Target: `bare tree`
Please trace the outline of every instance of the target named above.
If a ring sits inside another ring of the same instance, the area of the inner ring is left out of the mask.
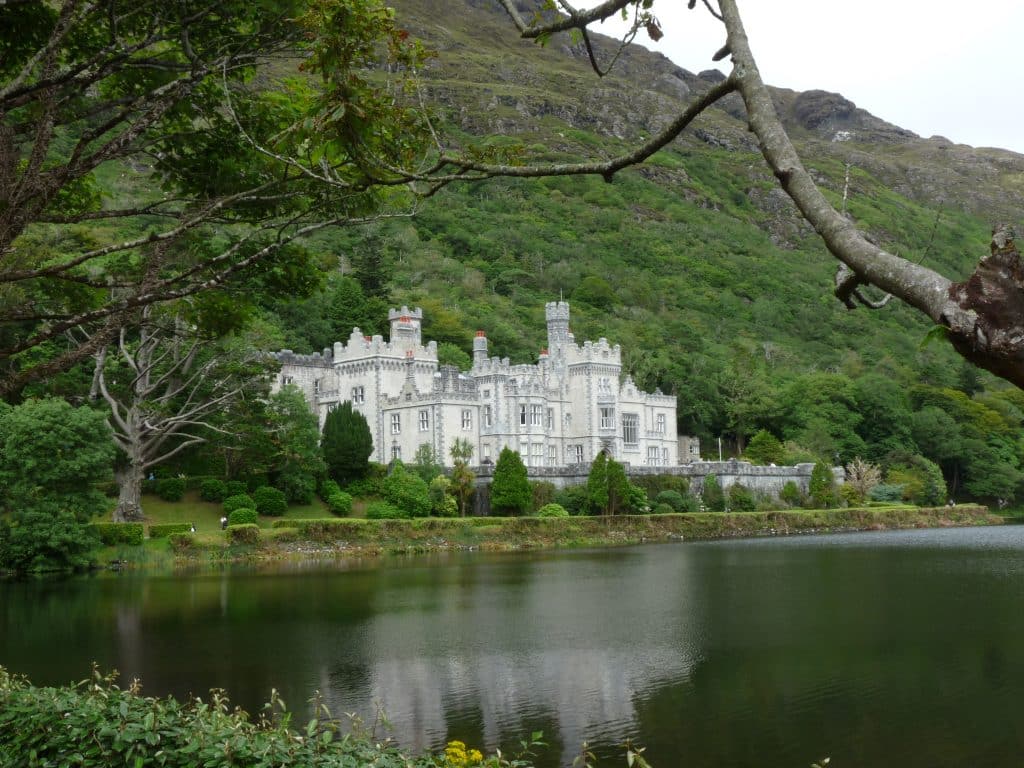
[[[855,457],[845,467],[846,478],[844,483],[853,488],[860,500],[865,499],[872,488],[881,483],[882,477],[881,468],[859,457]]]
[[[158,311],[154,306],[139,309],[137,326],[120,328],[116,344],[101,346],[96,354],[93,392],[107,403],[114,442],[124,454],[123,463],[114,471],[120,493],[113,517],[115,522],[143,519],[141,492],[146,473],[190,447],[207,441],[212,433],[229,434],[229,430],[217,423],[216,416],[226,410],[234,400],[266,390],[268,362],[243,349],[236,353],[201,333],[178,312]]]
[[[731,58],[732,67],[725,80],[701,94],[658,134],[627,154],[605,161],[512,167],[447,158],[461,172],[474,171],[482,175],[536,176],[593,173],[610,181],[617,171],[641,162],[672,141],[706,109],[729,93],[738,93],[745,104],[749,126],[758,139],[762,155],[787,194],[840,263],[834,293],[848,307],[884,305],[867,299],[861,289],[871,285],[905,302],[928,317],[964,358],[1024,388],[1024,268],[1012,228],[1002,223],[994,227],[990,254],[982,258],[970,278],[957,283],[934,271],[890,252],[870,241],[851,220],[829,204],[804,167],[776,113],[769,89],[763,82],[745,32],[736,0],[702,0],[703,8],[721,22],[725,42],[712,60]],[[597,61],[589,39],[589,25],[631,11],[633,22],[625,41],[644,28],[655,40],[663,34],[650,0],[608,0],[586,10],[576,9],[565,0],[549,4],[562,13],[541,12],[524,19],[514,0],[499,0],[523,38],[542,41],[559,32],[572,32],[582,35],[594,71],[601,76],[608,70]],[[689,0],[688,7],[695,10],[698,0]]]

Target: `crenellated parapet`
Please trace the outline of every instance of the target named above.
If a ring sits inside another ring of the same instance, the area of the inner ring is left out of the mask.
[[[287,365],[311,368],[331,368],[333,364],[332,360],[325,349],[325,354],[318,353],[306,354],[298,354],[289,349],[284,349],[270,355],[282,365]]]
[[[406,341],[386,341],[382,335],[363,335],[358,327],[353,329],[347,343],[335,342],[331,354],[332,364],[339,365],[364,360],[368,358],[384,357],[402,361],[406,359],[411,349],[413,356],[418,362],[437,362],[437,342],[431,341],[425,345],[417,343],[411,344]]]
[[[565,347],[565,355],[566,361],[570,366],[584,364],[596,364],[617,366],[621,367],[621,345],[611,345],[606,338],[601,337],[597,342],[585,341],[582,346],[574,344]]]

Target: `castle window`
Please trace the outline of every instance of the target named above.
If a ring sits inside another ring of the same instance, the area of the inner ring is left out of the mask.
[[[472,429],[472,409],[463,409],[462,412],[461,417],[462,428],[464,431],[468,431]]]
[[[524,404],[520,406],[519,421],[520,425],[527,425],[527,406]]]
[[[490,390],[485,388],[482,392],[482,396],[485,400],[490,398]]]
[[[361,404],[365,402],[365,396],[364,387],[358,386],[351,389],[351,402],[354,404]]]
[[[531,466],[541,466],[543,461],[543,444],[539,443],[535,443],[531,445]]]
[[[543,406],[539,405],[531,405],[531,425],[536,426],[542,426],[543,410]]]
[[[626,445],[637,445],[639,441],[639,416],[636,414],[622,414],[623,434],[623,440]]]
[[[484,444],[482,447],[482,451],[483,455],[482,458],[486,460],[491,458],[491,448],[489,444]]]
[[[391,451],[391,456],[392,460],[401,460],[401,447],[397,443],[393,443]]]
[[[282,375],[282,385],[285,386],[289,385],[293,383],[293,376]]]
[[[647,464],[651,466],[658,466],[660,463],[660,449],[656,446],[650,446],[647,451]]]
[[[320,394],[320,389],[321,379],[315,379],[313,383],[313,390],[314,394]]]
[[[429,431],[429,410],[419,410],[419,431]]]
[[[391,433],[396,435],[401,433],[401,413],[392,413],[391,416]]]
[[[666,434],[666,417],[664,413],[659,413],[656,417],[656,432],[659,434]]]
[[[662,464],[667,467],[669,463],[669,450],[666,448],[662,448]]]
[[[698,450],[697,445],[693,444],[692,443],[689,447],[689,453],[692,455],[696,455],[698,454]]]
[[[492,405],[485,405],[483,408],[483,414],[484,426],[488,428],[492,426]]]
[[[610,394],[612,390],[611,386],[610,377],[600,377],[598,380],[598,392],[604,394]]]
[[[546,414],[546,427],[549,431],[554,429],[554,409],[548,407]]]
[[[555,466],[557,462],[557,447],[554,445],[549,445],[548,450],[548,458],[547,462],[548,466]]]
[[[615,425],[614,412],[614,408],[608,407],[600,407],[600,429],[614,429]]]
[[[581,464],[584,462],[584,446],[581,444],[577,444],[570,447],[572,459],[572,463]]]

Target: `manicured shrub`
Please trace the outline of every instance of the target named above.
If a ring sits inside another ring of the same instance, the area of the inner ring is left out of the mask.
[[[228,523],[229,527],[233,525],[252,524],[256,524],[258,517],[256,509],[242,507],[231,511],[228,516]]]
[[[540,508],[537,513],[537,517],[547,518],[558,517],[568,517],[569,515],[568,511],[563,507],[556,503],[548,503]]]
[[[752,491],[740,483],[734,483],[728,490],[729,505],[731,510],[735,512],[744,512],[755,511],[757,507],[757,501]]]
[[[671,506],[665,503],[657,503],[652,510],[652,514],[672,514],[677,511]]]
[[[389,476],[381,482],[381,490],[385,500],[394,506],[406,511],[408,517],[426,517],[430,515],[431,505],[429,490],[426,482],[418,475],[407,470],[400,461],[396,461]]]
[[[379,495],[381,492],[381,478],[372,478],[368,477],[353,481],[347,484],[343,490],[355,498],[361,498]]]
[[[225,499],[233,496],[246,494],[248,490],[248,486],[244,481],[238,480],[230,480],[225,482],[225,491],[224,495]]]
[[[412,517],[407,510],[396,507],[389,503],[384,501],[378,501],[368,505],[366,511],[366,517],[369,519],[402,519]]]
[[[165,501],[174,502],[180,501],[184,496],[186,489],[186,479],[182,477],[169,477],[159,479],[156,484],[156,493],[158,497]]]
[[[329,496],[326,502],[332,513],[341,516],[347,516],[351,514],[353,498],[350,495],[339,490]]]
[[[287,501],[284,493],[278,489],[268,486],[263,486],[256,489],[252,495],[256,510],[259,514],[276,517],[283,516],[287,510]]]
[[[142,523],[94,522],[85,527],[94,532],[104,545],[111,546],[120,544],[137,545],[142,545],[144,537],[144,527]]]
[[[255,544],[259,542],[260,536],[260,530],[257,525],[250,523],[242,524],[230,524],[226,530],[228,540],[230,544]]]
[[[233,511],[240,508],[250,508],[255,509],[255,503],[251,497],[245,494],[238,494],[226,498],[223,503],[224,511],[229,514]]]
[[[222,502],[226,497],[226,485],[224,481],[216,478],[208,478],[201,483],[200,488],[200,496],[203,500],[213,502]]]
[[[330,497],[332,495],[342,490],[338,483],[332,479],[328,478],[321,481],[319,492],[320,497],[326,502]]]
[[[684,502],[682,494],[674,490],[666,490],[658,493],[654,500],[656,505],[668,505],[675,512],[682,512],[684,507]]]
[[[501,451],[495,467],[490,490],[491,509],[498,514],[515,515],[527,512],[532,501],[532,491],[527,476],[527,471],[518,452],[506,447]]]
[[[191,523],[173,523],[171,524],[164,524],[150,525],[149,530],[149,539],[155,539],[168,537],[172,534],[177,533],[185,533],[190,531],[191,527]]]

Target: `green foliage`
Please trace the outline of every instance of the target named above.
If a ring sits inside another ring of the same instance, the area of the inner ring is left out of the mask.
[[[303,471],[295,465],[287,465],[277,472],[274,478],[274,487],[282,492],[287,503],[293,503],[299,505],[305,505],[311,503],[315,495],[317,480],[314,474]]]
[[[655,505],[667,505],[675,512],[682,512],[684,508],[684,500],[682,494],[674,490],[668,490],[658,493],[654,500]]]
[[[563,507],[556,503],[548,503],[539,508],[537,512],[537,517],[547,518],[552,517],[569,517],[569,512]]]
[[[869,498],[875,502],[894,502],[902,500],[903,494],[903,485],[898,485],[880,484],[873,487],[869,493]]]
[[[707,511],[720,512],[725,511],[726,497],[716,475],[707,475],[704,480],[701,496],[704,507]]]
[[[228,515],[228,527],[249,524],[256,524],[258,520],[258,516],[257,512],[254,508],[244,507],[239,507],[231,511]]]
[[[532,491],[527,476],[527,471],[518,452],[512,450],[506,446],[502,449],[495,467],[490,490],[491,509],[498,514],[519,515],[528,513],[532,499]]]
[[[472,366],[472,361],[469,354],[455,344],[448,342],[439,342],[437,351],[439,365],[452,365],[457,367],[461,371],[469,370]]]
[[[554,502],[568,510],[571,516],[585,515],[589,513],[589,506],[587,485],[580,485],[570,486],[559,491],[556,494]]]
[[[112,546],[120,544],[133,545],[142,545],[144,541],[144,527],[142,523],[93,522],[89,524],[86,529],[93,532],[101,543],[107,546]]]
[[[288,503],[299,504],[309,504],[314,498],[318,478],[322,477],[326,470],[320,446],[320,434],[318,418],[309,408],[304,395],[296,386],[286,386],[270,397],[266,413],[267,422],[263,434],[268,435],[271,443],[266,462],[267,473],[273,486],[283,492]]]
[[[645,490],[649,498],[655,498],[663,491],[674,491],[685,497],[688,493],[690,484],[689,478],[676,475],[660,474],[658,475],[641,475],[634,478],[630,481]]]
[[[348,493],[338,490],[330,495],[326,500],[327,505],[333,514],[341,516],[347,516],[351,514],[352,510],[353,499]]]
[[[109,479],[115,452],[104,414],[83,407],[75,408],[60,399],[28,400],[0,413],[0,489],[4,490],[0,503],[15,514],[36,510],[51,512],[69,511],[83,523],[106,511],[109,504],[94,484]]]
[[[171,550],[177,553],[182,553],[186,552],[194,547],[196,542],[194,534],[185,532],[187,533],[171,533],[168,537],[168,542]]]
[[[90,680],[62,688],[34,687],[0,667],[0,754],[11,761],[4,765],[73,765],[89,768],[160,765],[169,768],[237,768],[241,766],[289,766],[307,768],[356,768],[363,765],[378,768],[435,768],[466,765],[465,759],[455,764],[443,757],[407,755],[369,734],[343,732],[339,721],[318,710],[310,722],[299,726],[275,693],[256,723],[220,691],[211,692],[208,702],[194,696],[182,701],[141,696],[140,685],[122,689],[115,684],[115,676],[103,677],[97,671]],[[529,768],[524,761],[487,757],[481,768]]]
[[[802,505],[803,501],[803,494],[798,485],[793,481],[787,481],[784,485],[779,494],[779,499],[791,507],[797,507]]]
[[[781,442],[772,434],[766,430],[762,429],[751,438],[744,452],[745,458],[754,463],[762,465],[773,464],[782,464],[785,459],[785,451]]]
[[[556,486],[552,483],[547,481],[530,481],[532,496],[531,509],[538,510],[548,504],[553,503],[557,490]]]
[[[248,494],[239,494],[238,495],[230,496],[224,500],[223,505],[224,512],[228,514],[238,509],[245,508],[255,510],[255,502]]]
[[[457,511],[461,516],[465,516],[469,513],[470,502],[475,490],[475,481],[476,477],[469,465],[473,452],[473,445],[466,439],[459,438],[453,441],[450,451],[454,464],[450,477],[451,489],[456,501]]]
[[[0,519],[0,572],[31,573],[84,570],[92,564],[91,551],[98,543],[97,538],[68,511],[51,512],[35,510],[28,510],[18,516],[12,525]]]
[[[283,516],[287,510],[288,503],[284,493],[276,488],[267,486],[263,486],[258,488],[253,492],[252,497],[256,510],[260,515],[275,516]]]
[[[651,513],[654,514],[672,514],[678,512],[671,505],[664,503],[658,503],[652,508]]]
[[[326,501],[330,496],[341,491],[341,488],[337,482],[329,478],[325,478],[321,482],[318,493],[322,499]]]
[[[378,501],[368,504],[366,510],[366,515],[367,519],[407,519],[412,517],[406,509],[397,507],[385,501]]]
[[[393,506],[405,511],[407,517],[428,517],[431,509],[431,500],[428,486],[420,476],[407,470],[401,461],[394,461],[390,474],[381,481],[381,491],[386,501]]]
[[[609,310],[616,302],[615,291],[607,280],[599,276],[590,276],[582,279],[572,294],[572,300],[584,303],[601,310]]]
[[[588,498],[588,514],[606,514],[609,506],[608,455],[602,450],[595,458],[591,465],[586,485]]]
[[[423,443],[418,446],[413,458],[411,469],[428,484],[436,477],[443,473],[443,469],[436,452],[431,444],[427,443]]]
[[[814,465],[809,483],[809,498],[816,508],[828,508],[836,505],[834,476],[830,466],[823,462],[819,462]]]
[[[225,483],[224,499],[225,499],[235,496],[248,494],[248,486],[246,482],[239,480],[230,480]]]
[[[364,477],[369,469],[369,457],[374,449],[369,427],[364,416],[353,409],[351,401],[345,401],[337,408],[329,412],[326,418],[321,439],[321,446],[328,473],[334,479],[342,485]]]
[[[168,523],[166,524],[158,524],[150,525],[148,531],[150,539],[164,538],[177,533],[189,533],[191,528],[191,523]]]
[[[921,506],[936,506],[944,504],[947,498],[947,489],[941,470],[938,465],[922,456],[905,454],[892,460],[886,478],[887,484],[903,486],[902,500]]]
[[[730,486],[728,490],[728,504],[731,511],[736,512],[751,512],[757,510],[757,500],[752,491],[741,483],[737,482]]]
[[[200,488],[200,498],[206,501],[215,502],[222,502],[226,497],[226,484],[222,480],[215,478],[209,478],[202,481]]]
[[[183,498],[186,488],[186,479],[183,477],[168,477],[158,479],[156,486],[156,493],[158,497],[166,501],[175,502],[179,501]]]
[[[257,544],[260,539],[260,530],[257,524],[251,523],[230,523],[226,530],[226,536],[229,543],[233,545],[250,545]],[[233,516],[242,511],[237,509]]]

